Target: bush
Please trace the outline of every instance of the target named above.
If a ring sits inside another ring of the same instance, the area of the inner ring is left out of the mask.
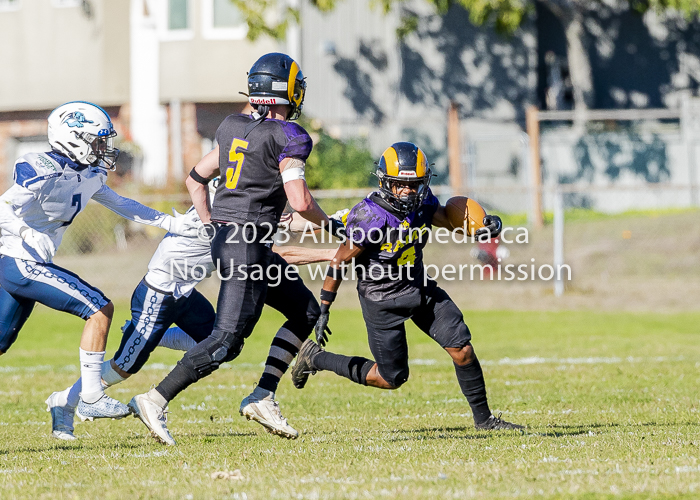
[[[314,140],[314,148],[307,161],[306,180],[310,189],[347,189],[371,186],[371,174],[374,170],[374,159],[365,142],[360,139],[351,139],[345,141],[331,137],[319,124],[313,121],[302,123]]]

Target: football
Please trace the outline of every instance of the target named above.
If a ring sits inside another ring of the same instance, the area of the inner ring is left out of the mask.
[[[481,206],[481,205],[472,199],[462,196],[456,196],[449,199],[445,206],[448,219],[454,228],[466,228],[467,235],[471,237],[477,229],[484,227],[483,220],[486,214],[485,210]]]

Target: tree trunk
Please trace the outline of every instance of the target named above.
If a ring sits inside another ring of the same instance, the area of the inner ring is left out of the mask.
[[[577,110],[584,110],[593,107],[594,103],[594,95],[592,75],[590,60],[588,52],[588,45],[585,39],[586,35],[583,24],[583,13],[577,10],[572,10],[562,20],[564,27],[567,43],[567,55],[571,80],[573,88],[575,108]]]
[[[592,74],[586,39],[586,34],[583,23],[585,15],[585,2],[578,2],[574,0],[539,0],[548,7],[551,12],[560,20],[564,29],[567,42],[567,57],[571,82],[573,89],[575,110],[585,110],[594,106],[594,96]]]

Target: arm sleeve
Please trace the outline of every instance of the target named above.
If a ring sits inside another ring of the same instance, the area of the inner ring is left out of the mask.
[[[27,225],[15,214],[14,210],[30,202],[34,199],[34,193],[28,189],[23,187],[16,183],[0,197],[0,228],[20,237],[20,230]]]
[[[129,220],[166,229],[165,225],[168,218],[166,214],[143,205],[129,198],[122,197],[104,184],[93,196],[93,199],[122,217]]]
[[[423,205],[430,213],[432,217],[441,205],[438,199],[432,192],[429,188],[428,192],[424,201],[423,200]]]

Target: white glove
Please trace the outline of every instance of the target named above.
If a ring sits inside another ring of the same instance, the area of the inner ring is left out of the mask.
[[[348,214],[350,210],[346,208],[337,211],[329,217],[329,218],[338,220],[342,222],[343,222],[342,218],[347,214]]]
[[[162,227],[171,233],[178,235],[189,237],[197,237],[198,231],[202,224],[196,211],[194,210],[186,214],[182,215],[173,209],[174,216],[166,215]]]
[[[54,244],[50,237],[29,227],[25,227],[20,230],[20,235],[26,244],[36,251],[41,258],[46,262],[51,262],[56,252]]]

